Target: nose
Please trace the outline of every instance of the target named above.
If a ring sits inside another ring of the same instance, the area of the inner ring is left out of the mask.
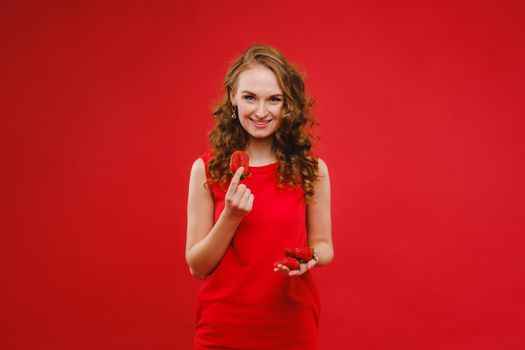
[[[267,114],[266,110],[265,109],[264,101],[260,101],[258,105],[257,106],[255,113],[256,117],[261,118],[265,117]]]

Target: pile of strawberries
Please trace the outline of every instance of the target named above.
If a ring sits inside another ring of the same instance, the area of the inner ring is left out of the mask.
[[[314,251],[312,247],[303,247],[299,248],[285,248],[285,257],[280,259],[275,262],[274,266],[276,267],[280,264],[286,266],[291,270],[295,270],[299,269],[300,263],[306,263],[311,260],[314,256]]]

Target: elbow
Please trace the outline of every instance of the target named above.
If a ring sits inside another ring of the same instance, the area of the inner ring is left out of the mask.
[[[190,255],[188,251],[186,254],[186,262],[188,265],[190,274],[194,277],[200,280],[206,279],[205,278],[205,276],[199,272],[195,270],[193,265],[191,256]]]
[[[205,280],[212,273],[214,269],[210,271],[207,266],[203,266],[202,261],[199,261],[201,262],[195,260],[195,256],[188,253],[186,256],[186,261],[188,265],[190,273],[192,276],[200,280]]]
[[[328,263],[331,263],[334,259],[334,251],[332,246],[330,257],[329,255],[329,258]]]
[[[327,254],[322,257],[321,258],[318,264],[319,266],[323,266],[328,265],[332,263],[334,259],[334,253],[333,249],[329,249],[331,250],[327,252]]]
[[[200,280],[204,280],[206,277],[205,275],[201,274],[198,273],[191,268],[191,265],[189,269],[190,270],[190,274]]]
[[[318,257],[319,259],[317,263],[318,266],[324,266],[329,264],[333,262],[334,256],[334,249],[331,240],[326,240],[320,240],[309,244],[314,248],[314,250],[318,252]]]
[[[327,264],[329,264],[333,262],[334,258],[334,252],[332,248],[331,253],[327,262]]]
[[[318,263],[317,262],[317,266],[321,267],[324,266],[331,264],[333,260],[333,257],[329,257],[329,258],[320,259]]]

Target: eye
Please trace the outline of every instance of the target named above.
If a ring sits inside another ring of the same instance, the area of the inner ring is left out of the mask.
[[[251,99],[255,98],[254,97],[250,95],[246,95],[245,97],[244,95],[244,99],[246,99],[248,101],[253,101]]]
[[[271,100],[273,102],[280,102],[281,100],[281,99],[276,97],[272,97]]]

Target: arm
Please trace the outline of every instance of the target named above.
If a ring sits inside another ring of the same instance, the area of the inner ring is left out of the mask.
[[[325,162],[320,158],[318,159],[319,171],[319,179],[314,185],[314,194],[311,202],[307,207],[307,237],[308,245],[312,247],[317,251],[319,259],[316,265],[321,266],[329,264],[333,260],[334,252],[332,241],[331,214],[331,203],[330,182],[328,168]]]
[[[307,245],[313,247],[318,256],[318,262],[313,259],[305,263],[301,263],[299,269],[295,270],[290,270],[287,266],[279,265],[273,270],[277,272],[280,271],[290,276],[299,276],[305,273],[316,265],[321,266],[329,264],[333,259],[334,255],[331,234],[330,184],[328,170],[325,162],[319,159],[319,179],[314,185],[314,194],[311,202],[307,207],[307,216],[306,220],[307,230]]]
[[[200,279],[204,279],[215,269],[222,259],[246,211],[241,208],[251,208],[252,197],[249,201],[250,192],[245,185],[239,185],[236,191],[240,176],[242,172],[242,167],[238,170],[232,180],[226,196],[226,206],[214,226],[214,204],[211,195],[202,185],[206,182],[205,163],[199,158],[193,164],[190,176],[188,197],[187,218],[186,260],[192,275]]]

